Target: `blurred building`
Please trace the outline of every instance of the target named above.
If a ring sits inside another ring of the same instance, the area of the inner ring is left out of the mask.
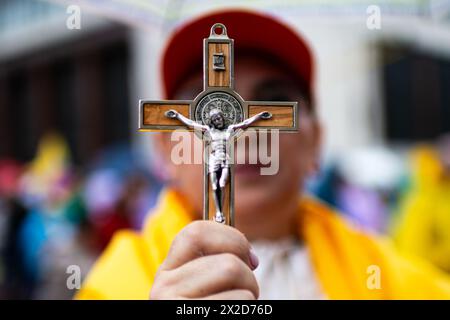
[[[68,141],[75,163],[82,164],[93,157],[98,150],[111,144],[130,141],[130,108],[128,75],[129,71],[129,38],[128,29],[120,24],[86,14],[82,14],[82,28],[71,30],[66,27],[67,12],[65,6],[39,1],[23,0],[19,1],[1,1],[0,6],[0,138],[0,157],[9,157],[23,161],[31,160],[36,151],[37,143],[44,133],[52,131],[60,132]]]

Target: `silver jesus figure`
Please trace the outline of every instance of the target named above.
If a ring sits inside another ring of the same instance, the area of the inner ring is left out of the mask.
[[[206,132],[209,136],[211,145],[210,150],[208,168],[208,173],[210,178],[212,189],[214,193],[214,200],[216,209],[215,220],[220,223],[225,223],[225,218],[223,212],[223,206],[225,191],[225,187],[228,181],[230,170],[229,156],[227,153],[227,146],[233,136],[237,130],[246,128],[256,121],[262,119],[269,119],[273,116],[268,112],[261,112],[239,123],[227,126],[225,122],[225,117],[220,108],[213,108],[209,114],[210,118],[209,125],[203,125],[183,116],[175,110],[170,110],[165,113],[166,117],[179,120],[187,126]]]

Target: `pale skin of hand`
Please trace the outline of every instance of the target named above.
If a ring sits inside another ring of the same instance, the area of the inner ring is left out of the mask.
[[[252,271],[257,267],[258,261],[252,252],[249,242],[241,232],[234,228],[211,221],[195,221],[186,226],[177,236],[173,242],[167,257],[156,274],[149,299],[224,299],[253,300],[258,298],[259,290],[256,279]]]

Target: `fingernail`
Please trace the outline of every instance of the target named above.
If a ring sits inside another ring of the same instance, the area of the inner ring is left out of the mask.
[[[253,270],[254,270],[258,267],[259,263],[259,259],[258,258],[252,250],[250,250],[249,258],[252,269]]]

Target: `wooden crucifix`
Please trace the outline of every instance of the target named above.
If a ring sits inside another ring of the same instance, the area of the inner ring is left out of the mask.
[[[286,132],[298,132],[298,102],[244,101],[234,89],[234,72],[233,68],[234,40],[228,37],[226,27],[220,23],[216,23],[211,27],[210,36],[204,40],[204,90],[193,100],[165,100],[159,101],[139,100],[139,131],[169,131],[179,129],[194,130],[199,137],[203,139],[204,153],[204,219],[234,226],[234,178],[233,165],[234,159],[230,159],[230,148],[234,148],[234,140],[245,128],[260,129],[275,129]]]

